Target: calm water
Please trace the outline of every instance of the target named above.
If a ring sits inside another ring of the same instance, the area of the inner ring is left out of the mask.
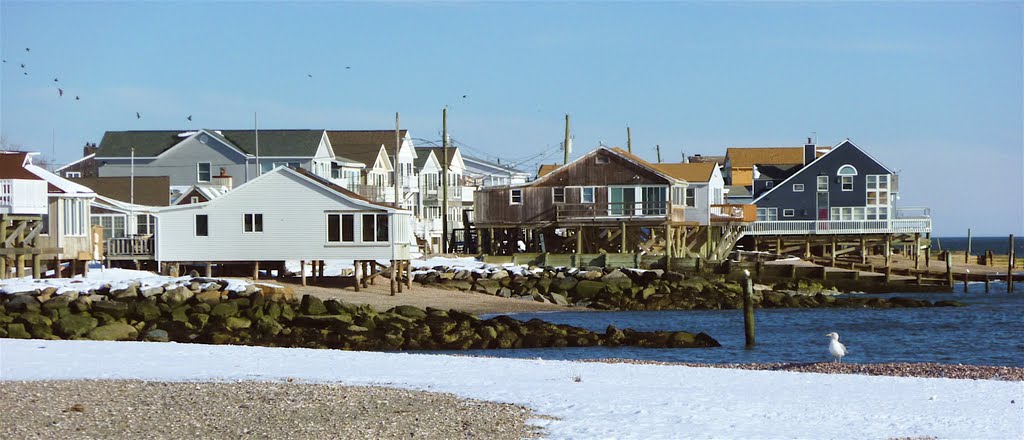
[[[971,241],[971,250],[973,255],[979,255],[989,250],[1000,255],[1006,255],[1009,247],[1009,243],[1008,236],[1000,237],[973,237]],[[967,247],[967,237],[933,237],[933,250],[944,250],[948,250],[952,252],[961,251],[965,251]],[[1015,251],[1018,257],[1024,256],[1024,237],[1015,237],[1014,245]]]
[[[931,300],[956,299],[971,305],[958,308],[877,309],[757,309],[756,314],[757,348],[745,350],[741,311],[577,312],[554,312],[510,315],[525,320],[537,317],[551,322],[574,325],[603,332],[608,324],[648,331],[667,330],[704,331],[719,341],[723,347],[710,349],[647,349],[628,347],[609,348],[604,347],[550,349],[492,350],[472,350],[467,353],[491,356],[556,359],[576,359],[617,358],[714,363],[787,362],[816,362],[832,360],[827,350],[828,339],[823,335],[832,331],[838,332],[850,351],[844,361],[862,363],[895,362],[931,362],[956,364],[1024,366],[1024,285],[1018,285],[1018,294],[1006,294],[1004,283],[993,283],[993,290],[1001,293],[983,294],[983,284],[971,284],[969,294],[895,294],[899,296],[923,298]]]

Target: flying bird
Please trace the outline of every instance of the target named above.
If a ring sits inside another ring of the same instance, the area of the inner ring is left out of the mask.
[[[192,117],[190,114],[187,118],[188,121],[192,121]]]
[[[26,66],[25,64],[24,64],[22,64],[20,65],[23,70]]]
[[[3,58],[2,62],[5,63],[8,61],[4,59]]]
[[[59,96],[62,97],[64,92],[63,93],[63,89],[59,88],[58,87]]]
[[[307,77],[312,78],[312,75],[311,74],[307,74]]]
[[[349,66],[344,67],[347,69],[351,69],[351,67]]]
[[[54,78],[54,82],[58,82],[58,78]]]
[[[136,114],[137,119],[140,119],[141,117],[141,116],[139,112],[134,113]]]
[[[75,98],[76,101],[80,100],[79,96],[76,95]]]
[[[467,95],[462,95],[462,97],[463,99],[467,98]]]
[[[841,363],[841,358],[847,354],[847,350],[844,344],[839,342],[839,335],[835,332],[831,332],[831,333],[824,335],[831,338],[829,345],[829,351],[836,361]]]
[[[25,48],[26,52],[30,52],[30,48],[27,47]]]

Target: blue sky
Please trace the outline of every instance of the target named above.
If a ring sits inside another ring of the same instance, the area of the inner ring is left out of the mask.
[[[440,139],[442,107],[449,106],[449,132],[473,154],[499,157],[532,170],[540,156],[557,162],[566,112],[572,115],[575,156],[599,144],[625,145],[626,125],[632,126],[634,151],[653,161],[657,143],[668,160],[685,153],[722,154],[728,146],[795,146],[814,133],[819,144],[835,144],[848,137],[901,175],[901,206],[931,206],[937,235],[1024,233],[1024,91],[1022,87],[1022,3],[220,3],[77,3],[3,1],[0,5],[0,49],[5,62],[0,73],[0,130],[8,143],[54,155],[59,163],[76,159],[86,141],[98,142],[105,130],[223,128],[251,128],[256,111],[262,128],[392,129],[396,111],[415,138]]]

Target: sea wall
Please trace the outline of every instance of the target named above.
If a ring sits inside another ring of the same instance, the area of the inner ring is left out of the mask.
[[[368,350],[445,350],[620,345],[648,347],[716,347],[718,342],[704,333],[674,332],[641,332],[610,326],[602,333],[565,325],[558,325],[535,319],[525,322],[502,316],[484,320],[468,313],[402,306],[381,313],[366,305],[357,305],[335,300],[324,301],[308,295],[296,300],[290,289],[268,284],[231,289],[225,280],[198,279],[187,285],[141,288],[137,283],[117,289],[103,288],[85,292],[61,291],[51,288],[0,296],[0,337],[16,338],[168,341],[201,343]]]
[[[556,267],[532,267],[528,269],[494,266],[472,269],[439,266],[414,272],[414,280],[423,284],[442,288],[566,305],[573,305],[604,310],[678,310],[701,309],[734,309],[742,307],[742,290],[739,282],[722,277],[689,276],[675,272],[668,272],[658,269],[646,270],[591,267],[583,269]],[[930,301],[905,298],[894,298],[835,296],[838,292],[830,290],[816,280],[783,280],[775,285],[755,285],[754,306],[764,308],[858,307],[890,308],[899,307],[959,306],[964,304],[954,301]]]

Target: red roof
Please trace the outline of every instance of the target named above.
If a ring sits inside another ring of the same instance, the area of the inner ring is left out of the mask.
[[[25,169],[24,166],[28,152],[0,152],[0,179],[44,180],[42,178]]]

